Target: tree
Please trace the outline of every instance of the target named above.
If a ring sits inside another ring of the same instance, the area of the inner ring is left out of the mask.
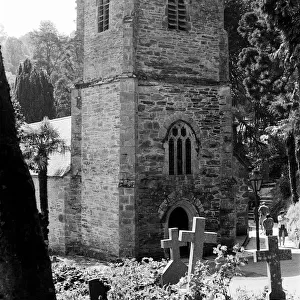
[[[52,153],[59,152],[63,153],[66,149],[66,146],[64,140],[60,139],[58,131],[54,128],[46,117],[45,117],[39,126],[36,128],[31,125],[24,126],[21,138],[23,149],[23,154],[30,168],[38,173],[39,187],[40,197],[41,217],[44,239],[48,241],[49,208],[48,208],[47,169],[49,157]]]
[[[44,70],[51,79],[54,72],[59,73],[59,61],[63,54],[63,43],[67,37],[60,36],[54,24],[50,21],[41,21],[40,25],[39,30],[35,30],[30,33],[31,42],[33,47],[33,60],[35,61],[38,68]]]
[[[51,264],[46,246],[43,240],[36,204],[34,186],[27,166],[23,158],[18,142],[12,104],[10,99],[9,86],[5,74],[1,50],[0,47],[0,258],[0,292],[1,298],[11,300],[23,299],[24,300],[56,300],[55,291],[52,279],[51,268]]]
[[[297,191],[296,180],[297,165],[293,162],[295,162],[296,153],[300,152],[295,147],[298,143],[295,129],[295,125],[298,121],[299,101],[297,78],[297,59],[291,55],[291,49],[295,49],[293,45],[292,47],[284,36],[284,31],[277,24],[276,17],[277,19],[280,9],[280,3],[287,1],[257,1],[257,7],[253,12],[245,14],[241,20],[239,30],[241,34],[247,38],[251,46],[242,50],[240,57],[239,65],[244,71],[246,76],[244,84],[249,95],[258,109],[256,109],[256,118],[258,126],[261,128],[260,134],[272,132],[285,138],[286,142],[289,170],[290,183],[292,192],[292,198],[295,203],[299,198]],[[289,19],[295,21],[290,23],[295,24],[297,18],[294,13],[299,17],[299,10],[295,9],[293,12],[289,11]],[[265,16],[265,14],[269,8],[269,13],[277,16],[274,18]],[[270,6],[266,9],[265,4],[269,5],[272,3],[271,7],[275,11],[271,11]],[[286,24],[290,24],[289,20],[285,20]],[[267,131],[269,126],[272,131]]]
[[[70,115],[71,111],[71,88],[75,80],[78,79],[82,66],[82,57],[81,52],[82,48],[79,40],[77,36],[70,38],[59,34],[54,24],[49,21],[42,21],[39,30],[36,30],[29,33],[31,40],[31,47],[33,50],[33,59],[37,67],[45,71],[49,77],[51,82],[54,87],[54,91],[56,112],[56,116],[61,117]]]
[[[22,63],[27,57],[28,59],[28,53],[26,53],[26,48],[22,42],[22,41],[14,37],[8,37],[5,42],[3,48],[3,55],[5,59],[4,61],[6,72],[10,72],[14,75],[16,75],[20,63]]]
[[[17,100],[20,104],[22,109],[23,114],[27,123],[30,123],[40,121],[46,116],[50,118],[55,118],[55,111],[53,93],[53,87],[44,71],[40,70],[33,66],[30,60],[26,59],[23,64],[20,65],[18,73],[16,80],[15,87],[13,94],[13,98]]]
[[[64,53],[60,61],[60,72],[61,73],[57,74],[54,86],[55,104],[58,118],[59,117],[67,116],[71,114],[71,89],[76,81],[78,81],[81,77],[81,73],[83,65],[82,56],[82,46],[76,34],[74,37],[69,39],[66,41]]]
[[[5,40],[7,36],[7,35],[4,28],[3,24],[0,23],[0,45],[2,45],[2,44]]]

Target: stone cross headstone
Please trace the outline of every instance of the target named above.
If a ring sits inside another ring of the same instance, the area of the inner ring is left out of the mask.
[[[268,249],[266,250],[256,251],[254,254],[254,262],[265,261],[267,262],[267,270],[269,282],[269,286],[268,299],[273,300],[278,300],[278,299],[282,300],[286,299],[285,294],[282,288],[282,282],[281,273],[280,260],[292,260],[292,254],[290,249],[278,249],[278,241],[277,236],[268,236]]]
[[[192,231],[185,231],[181,230],[179,234],[179,240],[183,242],[191,242],[190,253],[188,271],[188,275],[191,275],[194,271],[195,266],[197,261],[202,259],[204,243],[217,243],[217,234],[212,232],[205,232],[205,218],[199,217],[193,217],[193,224]]]
[[[181,277],[185,276],[186,273],[188,269],[186,265],[181,261],[179,248],[183,246],[186,246],[186,242],[180,242],[178,239],[178,228],[169,228],[169,239],[161,240],[161,247],[165,249],[170,249],[170,260],[163,271],[162,278],[162,283],[165,284],[174,284],[178,283]]]
[[[96,278],[91,280],[88,283],[89,288],[89,292],[90,300],[99,300],[99,299],[103,300],[107,300],[107,293],[109,289],[109,287],[105,285],[102,281]]]

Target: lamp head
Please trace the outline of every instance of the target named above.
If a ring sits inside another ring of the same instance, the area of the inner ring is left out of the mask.
[[[260,172],[258,169],[254,169],[250,175],[250,181],[253,189],[257,191],[259,191],[261,189],[262,179]]]

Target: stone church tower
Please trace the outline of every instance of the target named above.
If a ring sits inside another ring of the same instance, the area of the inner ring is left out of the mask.
[[[108,258],[127,256],[161,256],[160,240],[166,236],[168,227],[191,228],[193,216],[206,216],[206,231],[218,231],[218,242],[232,246],[236,233],[236,214],[233,190],[232,163],[233,159],[231,102],[228,74],[227,34],[224,30],[224,0],[77,0],[78,19],[77,30],[82,42],[84,66],[82,80],[73,92],[72,104],[72,184],[70,205],[66,208],[66,243],[68,248],[97,257]]]

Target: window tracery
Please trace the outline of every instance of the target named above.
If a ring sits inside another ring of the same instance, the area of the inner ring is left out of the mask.
[[[184,122],[180,121],[174,124],[169,131],[168,140],[167,139],[168,147],[168,155],[169,171],[169,175],[185,175],[192,174],[192,163],[193,151],[196,151],[191,147],[194,145],[195,137],[193,132],[189,125]]]

